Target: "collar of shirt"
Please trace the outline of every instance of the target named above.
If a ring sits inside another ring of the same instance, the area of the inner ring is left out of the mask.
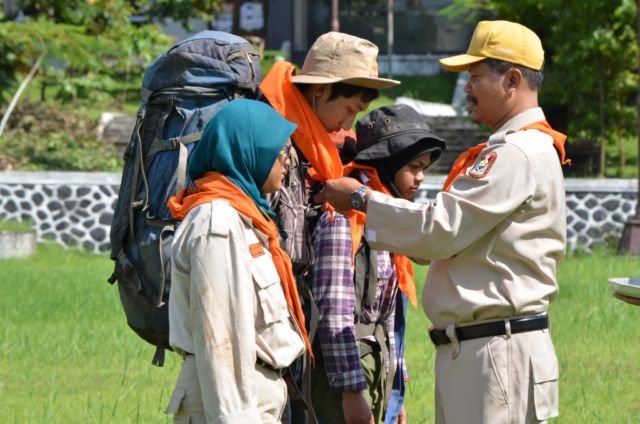
[[[531,108],[524,111],[519,114],[514,116],[506,122],[499,128],[493,133],[495,134],[510,131],[518,131],[523,127],[534,122],[541,121],[546,119],[544,113],[540,107],[534,107],[536,108]]]

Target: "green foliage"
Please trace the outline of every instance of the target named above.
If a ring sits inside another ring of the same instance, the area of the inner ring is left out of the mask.
[[[69,2],[55,1],[26,1],[21,5],[29,17],[25,22],[7,21],[0,23],[0,71],[7,82],[1,95],[4,101],[12,94],[12,89],[41,54],[46,54],[46,62],[41,71],[46,85],[54,87],[57,97],[64,100],[79,97],[88,98],[93,92],[111,89],[114,80],[127,81],[135,80],[137,87],[145,66],[171,44],[171,39],[161,33],[157,25],[134,25],[129,21],[130,15],[137,10],[130,6],[131,2],[123,0],[74,0]],[[163,5],[168,2],[156,2]]]
[[[143,16],[149,21],[155,19],[172,18],[189,28],[189,20],[193,18],[199,18],[206,21],[212,19],[212,14],[220,9],[221,0],[194,0],[190,1],[180,0],[63,0],[21,0],[21,7],[28,16],[46,17],[47,19],[57,23],[67,23],[95,28],[94,33],[99,34],[106,28],[118,26],[126,22],[131,15]]]
[[[12,165],[14,169],[29,170],[107,171],[118,172],[122,165],[119,155],[114,146],[103,143],[97,140],[96,120],[87,118],[78,110],[82,108],[82,103],[76,103],[73,108],[68,104],[55,103],[43,104],[24,102],[14,111],[9,124],[10,128],[0,140],[0,150]]]
[[[636,159],[638,155],[638,139],[634,136],[625,136],[614,139],[607,143],[605,147],[606,151],[605,156],[605,176],[613,178],[633,178],[638,176],[638,169]]]
[[[90,137],[82,139],[74,138],[62,133],[49,134],[46,138],[35,138],[23,135],[14,137],[0,142],[0,146],[3,151],[10,152],[13,156],[18,158],[18,167],[24,170],[34,171],[39,170],[81,171],[110,171],[115,172],[121,170],[121,163],[113,146],[108,146]],[[21,163],[22,159],[26,161]]]
[[[41,71],[45,85],[54,88],[58,98],[65,100],[78,97],[89,98],[92,93],[112,89],[115,80],[127,82],[133,80],[139,87],[139,79],[143,72],[144,67],[170,44],[170,39],[162,34],[156,26],[141,26],[125,25],[110,29],[99,36],[90,33],[82,26],[58,23],[41,19],[21,23],[9,22],[0,23],[0,68],[6,81],[12,83],[1,94],[5,100],[12,95],[17,83],[40,54],[45,53],[47,60]]]
[[[128,107],[133,93],[137,103],[142,76],[147,65],[172,44],[172,39],[162,33],[156,24],[135,25],[130,22],[130,15],[138,13],[147,13],[149,17],[161,18],[170,16],[179,20],[206,11],[210,14],[218,0],[187,2],[177,0],[165,1],[142,1],[115,0],[27,1],[20,3],[29,19],[15,23],[9,15],[0,24],[0,76],[4,83],[0,91],[0,102],[8,102],[27,73],[42,54],[46,57],[36,79],[32,81],[23,99],[18,104],[23,112],[14,112],[0,144],[0,149],[16,169],[39,170],[119,171],[121,163],[115,148],[97,142],[95,129],[97,118],[103,110],[131,110],[137,107]],[[44,124],[48,121],[57,125]]]
[[[138,0],[135,3],[139,12],[144,12],[147,16],[154,17],[165,18],[170,17],[177,21],[181,22],[185,28],[190,28],[190,19],[194,18],[198,18],[208,22],[212,20],[214,13],[220,11],[223,0],[193,0],[189,1],[181,0],[148,0],[142,1]]]
[[[574,8],[563,7],[560,2],[551,5],[559,16],[551,26],[548,44],[552,46],[552,74],[549,89],[561,104],[570,105],[571,132],[580,137],[600,138],[635,134],[635,110],[632,100],[638,90],[638,47],[635,32],[635,3],[628,0],[620,2],[590,2]]]
[[[420,76],[399,76],[394,78],[402,82],[400,85],[386,90],[381,91],[381,94],[393,98],[402,96],[432,102],[450,104],[452,100],[452,94],[456,85],[457,74],[451,73],[446,73],[428,77]]]

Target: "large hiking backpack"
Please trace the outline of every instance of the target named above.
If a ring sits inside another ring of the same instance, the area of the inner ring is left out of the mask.
[[[109,280],[112,285],[117,279],[120,298],[128,324],[139,336],[156,347],[152,364],[163,366],[165,349],[169,349],[168,299],[170,288],[170,251],[176,223],[165,204],[168,198],[190,183],[186,172],[189,155],[199,140],[205,125],[227,102],[239,97],[255,98],[261,78],[259,56],[249,42],[237,36],[223,32],[203,31],[176,44],[154,61],[145,72],[142,87],[142,97],[133,134],[124,155],[124,167],[110,232],[111,257],[115,262],[115,269]]]

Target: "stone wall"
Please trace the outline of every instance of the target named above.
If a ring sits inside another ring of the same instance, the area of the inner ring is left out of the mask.
[[[80,246],[96,254],[110,251],[109,228],[119,186],[120,175],[112,173],[34,172],[0,172],[0,219],[33,220],[38,241],[52,241],[66,247]],[[568,250],[579,248],[588,251],[598,245],[610,244],[620,238],[624,224],[635,212],[637,180],[609,179],[566,179],[567,199]],[[428,176],[418,196],[417,201],[435,197],[444,181],[444,176]]]
[[[108,252],[110,247],[109,238],[109,230],[119,186],[120,175],[111,173],[41,172],[0,172],[0,219],[32,220],[36,229],[38,242],[52,241],[66,247],[79,246],[94,253]]]

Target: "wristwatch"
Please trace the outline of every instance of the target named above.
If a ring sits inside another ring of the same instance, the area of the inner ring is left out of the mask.
[[[351,208],[360,211],[364,211],[366,204],[366,199],[365,195],[369,188],[368,186],[362,185],[351,193],[350,192],[349,199],[349,204]]]

